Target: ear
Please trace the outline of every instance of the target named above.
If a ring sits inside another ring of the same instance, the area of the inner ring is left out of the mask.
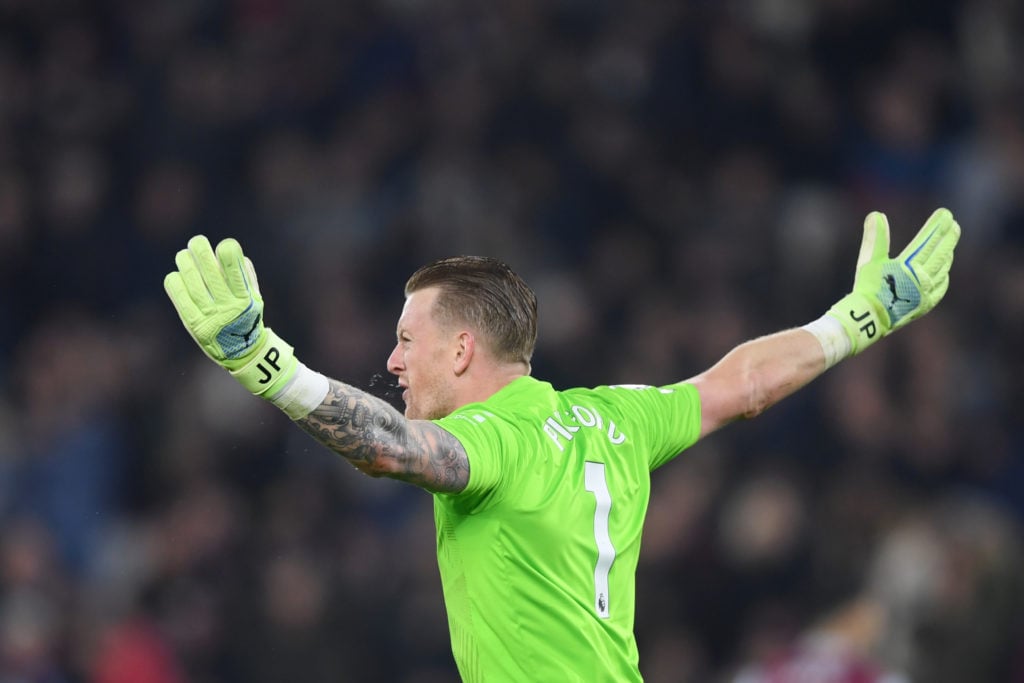
[[[461,331],[457,336],[453,369],[455,376],[461,376],[468,368],[475,352],[475,339],[472,333],[468,331]]]

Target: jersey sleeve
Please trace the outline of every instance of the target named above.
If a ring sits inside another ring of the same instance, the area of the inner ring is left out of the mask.
[[[490,506],[499,495],[500,485],[507,477],[507,473],[515,467],[515,455],[521,451],[516,446],[519,432],[491,412],[479,408],[467,407],[434,422],[457,438],[467,453],[469,464],[469,480],[467,486],[458,494],[441,494],[464,512],[471,514]]]
[[[694,444],[699,439],[701,422],[700,399],[696,387],[686,382],[657,387],[642,385],[623,385],[608,387],[616,393],[617,401],[631,423],[643,426],[647,441],[648,468],[652,471],[674,458],[680,453]]]

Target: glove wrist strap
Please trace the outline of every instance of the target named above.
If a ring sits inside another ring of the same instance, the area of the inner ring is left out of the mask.
[[[869,297],[859,293],[853,292],[845,296],[830,308],[826,315],[831,316],[841,324],[846,333],[851,345],[851,355],[858,354],[883,337],[889,332],[889,326],[888,319],[878,306],[873,304]]]
[[[265,328],[260,342],[245,364],[238,368],[229,370],[235,379],[253,394],[265,398],[273,396],[281,390],[295,374],[298,364],[293,347],[279,337],[269,328]]]

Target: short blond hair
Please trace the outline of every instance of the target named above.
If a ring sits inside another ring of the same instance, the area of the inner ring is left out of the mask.
[[[405,287],[406,297],[416,291],[435,286],[440,290],[433,313],[441,324],[465,323],[486,337],[492,352],[499,361],[529,364],[535,347],[537,336],[537,302],[535,294],[525,281],[506,264],[496,258],[476,256],[456,256],[442,259],[421,267],[408,280]]]

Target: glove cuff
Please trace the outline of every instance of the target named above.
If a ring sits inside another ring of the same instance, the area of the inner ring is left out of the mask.
[[[827,314],[837,320],[842,326],[851,344],[851,355],[858,354],[889,333],[890,329],[888,317],[876,299],[853,291],[841,299],[828,310]]]
[[[236,369],[229,369],[231,373],[247,390],[256,395],[268,399],[276,394],[285,386],[295,373],[298,366],[293,347],[279,337],[269,328],[264,328],[260,341],[245,363]]]

